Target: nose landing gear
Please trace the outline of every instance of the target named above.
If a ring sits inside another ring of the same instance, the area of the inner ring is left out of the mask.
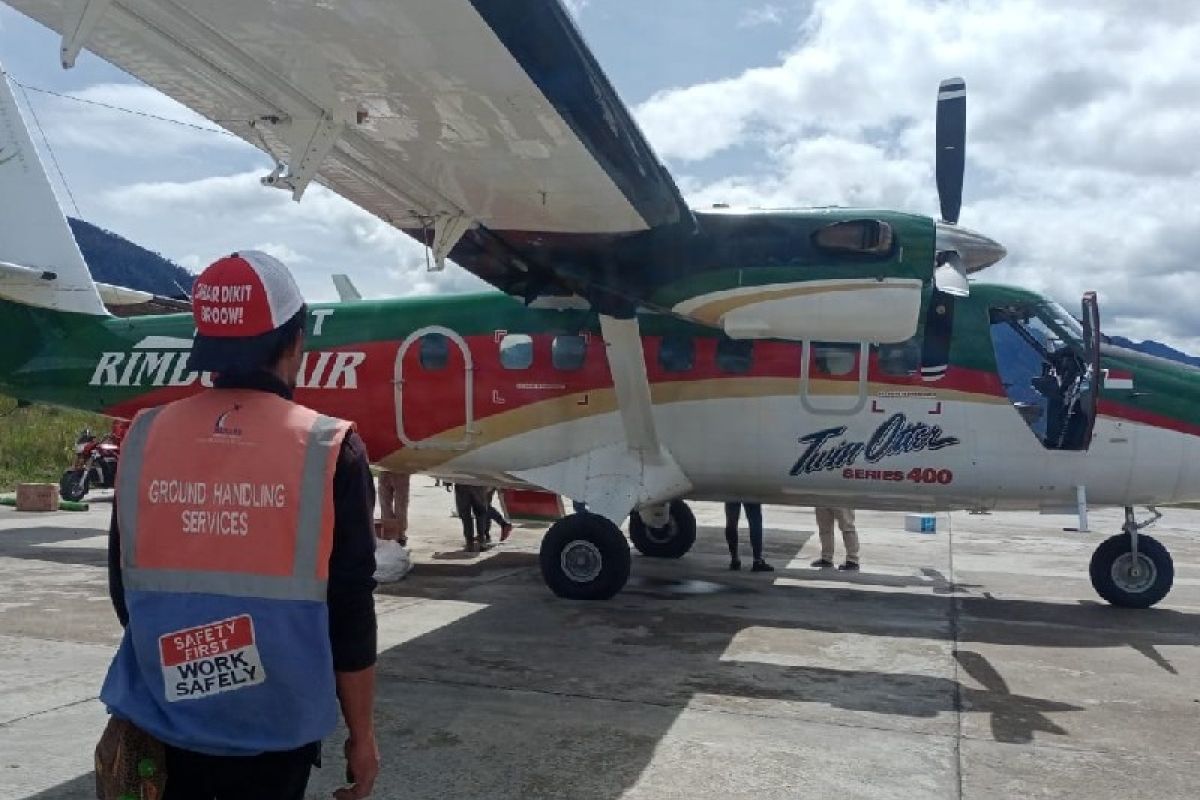
[[[1102,598],[1114,606],[1130,608],[1148,608],[1162,600],[1170,591],[1174,578],[1173,561],[1167,548],[1155,539],[1138,532],[1157,521],[1163,515],[1151,506],[1149,510],[1154,516],[1141,522],[1137,521],[1132,507],[1125,507],[1125,520],[1122,532],[1102,542],[1093,553],[1090,565],[1090,576],[1093,587]]]

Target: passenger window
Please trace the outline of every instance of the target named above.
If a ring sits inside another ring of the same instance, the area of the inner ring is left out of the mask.
[[[859,346],[854,344],[827,343],[815,342],[812,345],[813,360],[818,372],[831,376],[842,376],[850,374],[855,368]]]
[[[694,342],[691,336],[667,335],[661,341],[659,351],[659,363],[664,372],[684,372],[692,369],[694,362]]]
[[[449,341],[445,335],[438,333],[428,333],[421,337],[419,347],[419,361],[422,368],[430,371],[443,369],[447,366],[449,357]]]
[[[561,335],[555,337],[552,342],[552,363],[555,369],[566,371],[576,371],[583,367],[586,356],[587,342],[584,336],[576,335]]]
[[[736,340],[722,337],[718,342],[716,352],[716,362],[720,370],[729,373],[745,373],[751,369],[753,360],[753,340]]]
[[[880,372],[885,375],[907,377],[915,374],[920,370],[921,354],[921,349],[917,339],[910,339],[903,342],[878,345],[878,361]]]
[[[500,341],[500,363],[506,369],[514,370],[527,369],[533,364],[533,345],[532,338],[525,334],[508,334]]]

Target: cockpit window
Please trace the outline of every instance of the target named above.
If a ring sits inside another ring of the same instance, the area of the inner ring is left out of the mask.
[[[1047,449],[1070,450],[1085,450],[1090,440],[1089,409],[1084,399],[1092,389],[1089,369],[1085,363],[1081,326],[1058,305],[1050,302],[999,307],[991,309],[991,336],[1000,378],[1010,401],[1028,426]]]
[[[1081,323],[1060,305],[1052,301],[1046,301],[1038,307],[1038,316],[1059,329],[1072,344],[1083,346],[1083,329]]]
[[[1059,305],[1049,300],[1038,304],[1017,305],[991,309],[992,323],[1004,321],[1012,325],[1020,327],[1023,332],[1037,341],[1043,348],[1052,353],[1069,348],[1081,353],[1083,346],[1083,337],[1082,326]]]
[[[813,234],[813,241],[818,249],[828,252],[840,254],[853,254],[871,256],[889,256],[893,249],[894,239],[893,228],[887,223],[879,220],[861,219],[834,223],[821,228]]]

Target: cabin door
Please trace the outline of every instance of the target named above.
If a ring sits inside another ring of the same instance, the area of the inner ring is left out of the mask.
[[[404,340],[397,353],[395,368],[395,400],[397,435],[404,446],[416,449],[466,449],[473,434],[473,364],[470,350],[465,340],[453,330],[440,326],[430,326],[416,331]]]

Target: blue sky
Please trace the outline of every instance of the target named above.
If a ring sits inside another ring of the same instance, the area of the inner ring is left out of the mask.
[[[1195,323],[1200,225],[1200,17],[1176,0],[806,0],[802,2],[710,0],[570,0],[570,5],[593,51],[694,206],[721,202],[768,207],[835,204],[890,207],[933,214],[937,207],[932,175],[934,97],[939,79],[962,74],[970,86],[967,182],[962,222],[1004,242],[1011,255],[985,277],[1029,286],[1074,307],[1086,288],[1100,291],[1106,330],[1138,338],[1156,338],[1200,353],[1200,328]],[[419,247],[394,230],[317,186],[299,205],[255,183],[272,165],[266,157],[234,138],[29,93],[84,217],[196,269],[221,252],[246,247],[264,248],[289,261],[310,300],[332,298],[331,272],[347,271],[368,296],[426,294],[479,287],[479,282],[456,267],[430,275]],[[58,37],[0,3],[0,61],[22,83],[209,126],[190,112],[85,52],[74,71],[57,66]]]

